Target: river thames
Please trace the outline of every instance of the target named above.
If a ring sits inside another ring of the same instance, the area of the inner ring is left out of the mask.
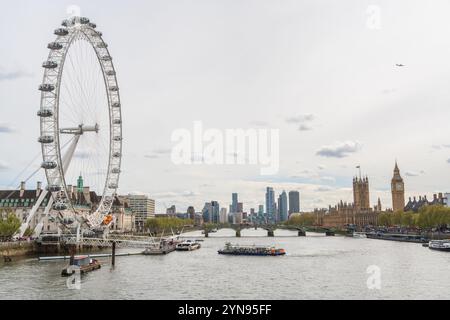
[[[417,244],[368,239],[358,239],[338,236],[326,237],[320,234],[308,233],[306,237],[297,237],[295,231],[277,230],[274,238],[264,237],[266,230],[243,230],[241,238],[234,238],[234,230],[221,230],[205,239],[200,250],[189,252],[174,252],[164,256],[131,256],[117,257],[114,270],[110,265],[110,258],[99,258],[103,265],[101,269],[82,276],[80,290],[68,289],[66,281],[60,274],[67,261],[39,261],[35,258],[27,258],[7,264],[0,264],[0,298],[5,299],[184,299],[387,299],[450,299],[450,253],[432,251]],[[223,256],[216,253],[228,241],[241,244],[274,244],[287,250],[287,255],[278,257]],[[120,249],[119,252],[137,252],[141,249]],[[188,234],[201,239],[200,231]],[[379,282],[372,282],[374,275],[378,275]]]

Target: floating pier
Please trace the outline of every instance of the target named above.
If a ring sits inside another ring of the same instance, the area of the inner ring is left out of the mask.
[[[56,256],[38,257],[39,262],[40,261],[44,261],[59,260],[68,260],[70,259],[70,255],[66,256]],[[87,256],[91,258],[95,258],[110,257],[112,256],[111,252],[110,254],[88,254]],[[115,256],[127,256],[142,255],[142,252],[136,252],[132,253],[116,253]]]

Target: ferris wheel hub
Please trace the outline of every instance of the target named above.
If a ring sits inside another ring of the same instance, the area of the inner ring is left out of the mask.
[[[98,133],[99,131],[99,126],[96,122],[96,124],[92,126],[87,126],[83,124],[81,124],[77,127],[69,128],[61,128],[60,131],[61,134],[66,134],[81,135],[85,132],[93,132]]]

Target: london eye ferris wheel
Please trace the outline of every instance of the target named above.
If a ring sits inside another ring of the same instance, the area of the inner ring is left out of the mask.
[[[122,147],[122,128],[121,105],[116,73],[108,47],[96,25],[84,17],[73,17],[62,22],[62,26],[53,31],[57,38],[48,44],[49,54],[47,60],[42,65],[44,72],[42,83],[39,87],[41,94],[41,101],[38,116],[40,120],[40,136],[38,140],[41,145],[43,164],[48,185],[46,192],[51,194],[47,207],[47,211],[72,215],[80,225],[93,229],[106,227],[111,223],[110,212],[117,191],[121,169]],[[81,173],[86,184],[100,196],[97,206],[89,212],[79,213],[71,196],[71,185]]]

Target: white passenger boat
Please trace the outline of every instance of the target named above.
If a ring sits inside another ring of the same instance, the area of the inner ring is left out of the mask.
[[[201,247],[200,243],[190,240],[186,240],[182,242],[177,244],[176,246],[176,250],[179,251],[190,251],[198,249]]]
[[[450,240],[431,240],[428,245],[429,249],[441,251],[446,251],[450,252]]]
[[[364,232],[353,232],[353,237],[356,238],[367,238],[366,233]]]

